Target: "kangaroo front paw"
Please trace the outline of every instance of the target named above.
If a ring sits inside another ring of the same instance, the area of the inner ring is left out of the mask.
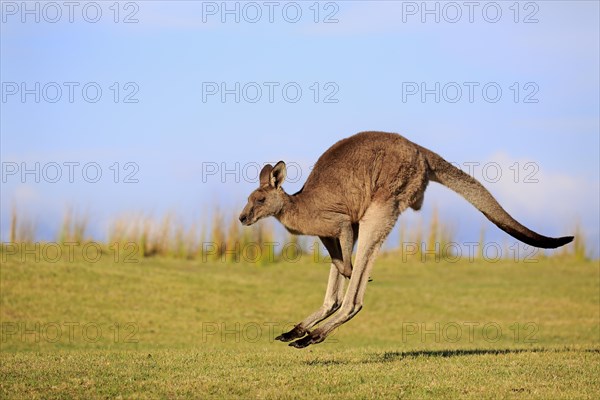
[[[345,278],[350,279],[352,274],[352,266],[346,266],[346,267],[342,273],[342,274]]]
[[[295,339],[301,338],[305,336],[308,332],[302,328],[297,325],[291,330],[276,337],[275,340],[278,340],[284,342],[289,342]]]
[[[311,333],[306,336],[289,344],[289,346],[294,347],[299,349],[304,348],[310,345],[315,344],[321,343],[326,337],[326,335],[324,335],[316,333]]]

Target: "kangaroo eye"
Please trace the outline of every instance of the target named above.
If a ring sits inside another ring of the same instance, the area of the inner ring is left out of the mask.
[[[259,198],[261,199],[257,199],[256,203],[260,205],[263,204],[264,204],[265,200],[265,198]]]

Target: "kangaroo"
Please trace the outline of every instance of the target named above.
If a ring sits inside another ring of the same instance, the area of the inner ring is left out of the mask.
[[[362,308],[366,286],[378,251],[402,212],[408,208],[419,210],[423,202],[425,189],[430,181],[437,182],[460,194],[503,231],[529,245],[542,248],[555,248],[573,241],[573,236],[554,238],[543,236],[527,228],[512,218],[480,183],[433,152],[412,142],[398,134],[382,132],[361,132],[336,143],[319,158],[301,190],[293,195],[286,194],[282,187],[286,174],[286,166],[282,160],[274,166],[267,165],[260,171],[259,188],[251,193],[239,219],[243,225],[248,226],[265,217],[274,216],[293,234],[318,236],[329,253],[332,260],[324,304],[291,330],[275,338],[297,348],[302,348],[322,342],[332,331],[355,316]],[[353,249],[358,242],[354,266],[351,260]],[[330,316],[333,317],[311,332],[313,327]],[[344,296],[345,279],[350,279]]]

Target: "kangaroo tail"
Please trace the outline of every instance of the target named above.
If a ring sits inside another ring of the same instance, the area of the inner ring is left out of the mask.
[[[424,154],[429,167],[429,179],[444,185],[462,196],[479,210],[492,222],[508,234],[529,245],[541,248],[557,248],[573,241],[573,236],[554,238],[543,236],[529,229],[518,222],[505,211],[487,189],[471,176],[454,166],[432,151],[419,146],[419,150]]]

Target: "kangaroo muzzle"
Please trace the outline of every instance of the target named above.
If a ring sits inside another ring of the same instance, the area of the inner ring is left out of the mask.
[[[256,222],[254,218],[254,214],[253,210],[246,211],[246,209],[244,209],[241,214],[240,213],[239,219],[242,225],[247,226],[251,225],[255,222]]]

